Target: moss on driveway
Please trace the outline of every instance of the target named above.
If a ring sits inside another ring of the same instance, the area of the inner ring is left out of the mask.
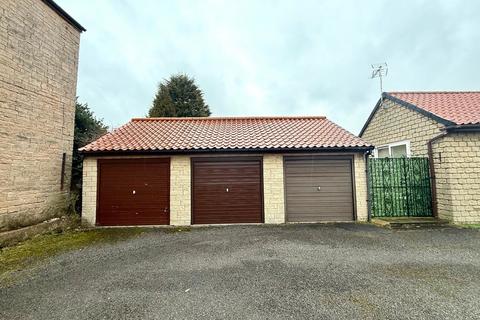
[[[106,229],[83,230],[76,230],[59,233],[53,233],[42,235],[36,237],[11,247],[0,249],[0,280],[6,279],[11,272],[23,269],[28,266],[48,257],[64,252],[89,246],[93,244],[113,242],[130,238],[151,230],[147,228],[104,228]]]

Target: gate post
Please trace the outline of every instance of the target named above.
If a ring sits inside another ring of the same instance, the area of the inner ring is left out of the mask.
[[[405,182],[405,189],[407,213],[407,216],[410,217],[410,209],[409,188],[409,183],[407,175],[407,162],[405,157],[401,159],[403,159],[403,171]]]

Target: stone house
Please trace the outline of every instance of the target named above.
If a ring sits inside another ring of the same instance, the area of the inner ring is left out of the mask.
[[[0,232],[37,223],[59,214],[66,204],[69,193],[72,155],[76,89],[80,33],[86,30],[56,4],[50,0],[0,0]]]
[[[135,119],[81,149],[84,155],[82,220],[92,225],[108,226],[115,225],[170,225],[347,221],[367,221],[366,155],[373,147],[324,117],[309,117],[261,117],[147,118]]]
[[[433,206],[434,212],[438,217],[459,223],[480,223],[480,92],[390,92],[383,94],[373,110],[361,131],[359,136],[376,146],[373,155],[377,157],[399,157],[406,156],[429,157],[431,166]]]

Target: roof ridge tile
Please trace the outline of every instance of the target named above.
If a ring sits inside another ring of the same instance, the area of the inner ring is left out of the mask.
[[[466,91],[451,91],[440,90],[436,91],[390,91],[385,93],[390,94],[452,94],[473,93],[480,93],[480,90],[478,91],[464,90]]]
[[[326,116],[220,116],[218,117],[148,117],[132,118],[130,122],[155,121],[177,121],[202,120],[206,121],[223,120],[280,120],[303,119],[326,119]]]

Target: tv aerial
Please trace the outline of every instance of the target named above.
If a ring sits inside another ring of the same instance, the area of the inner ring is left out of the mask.
[[[388,73],[388,66],[386,62],[383,63],[371,64],[372,70],[371,79],[378,78],[379,78],[380,84],[380,88],[381,98],[383,101],[383,77],[386,77]]]

